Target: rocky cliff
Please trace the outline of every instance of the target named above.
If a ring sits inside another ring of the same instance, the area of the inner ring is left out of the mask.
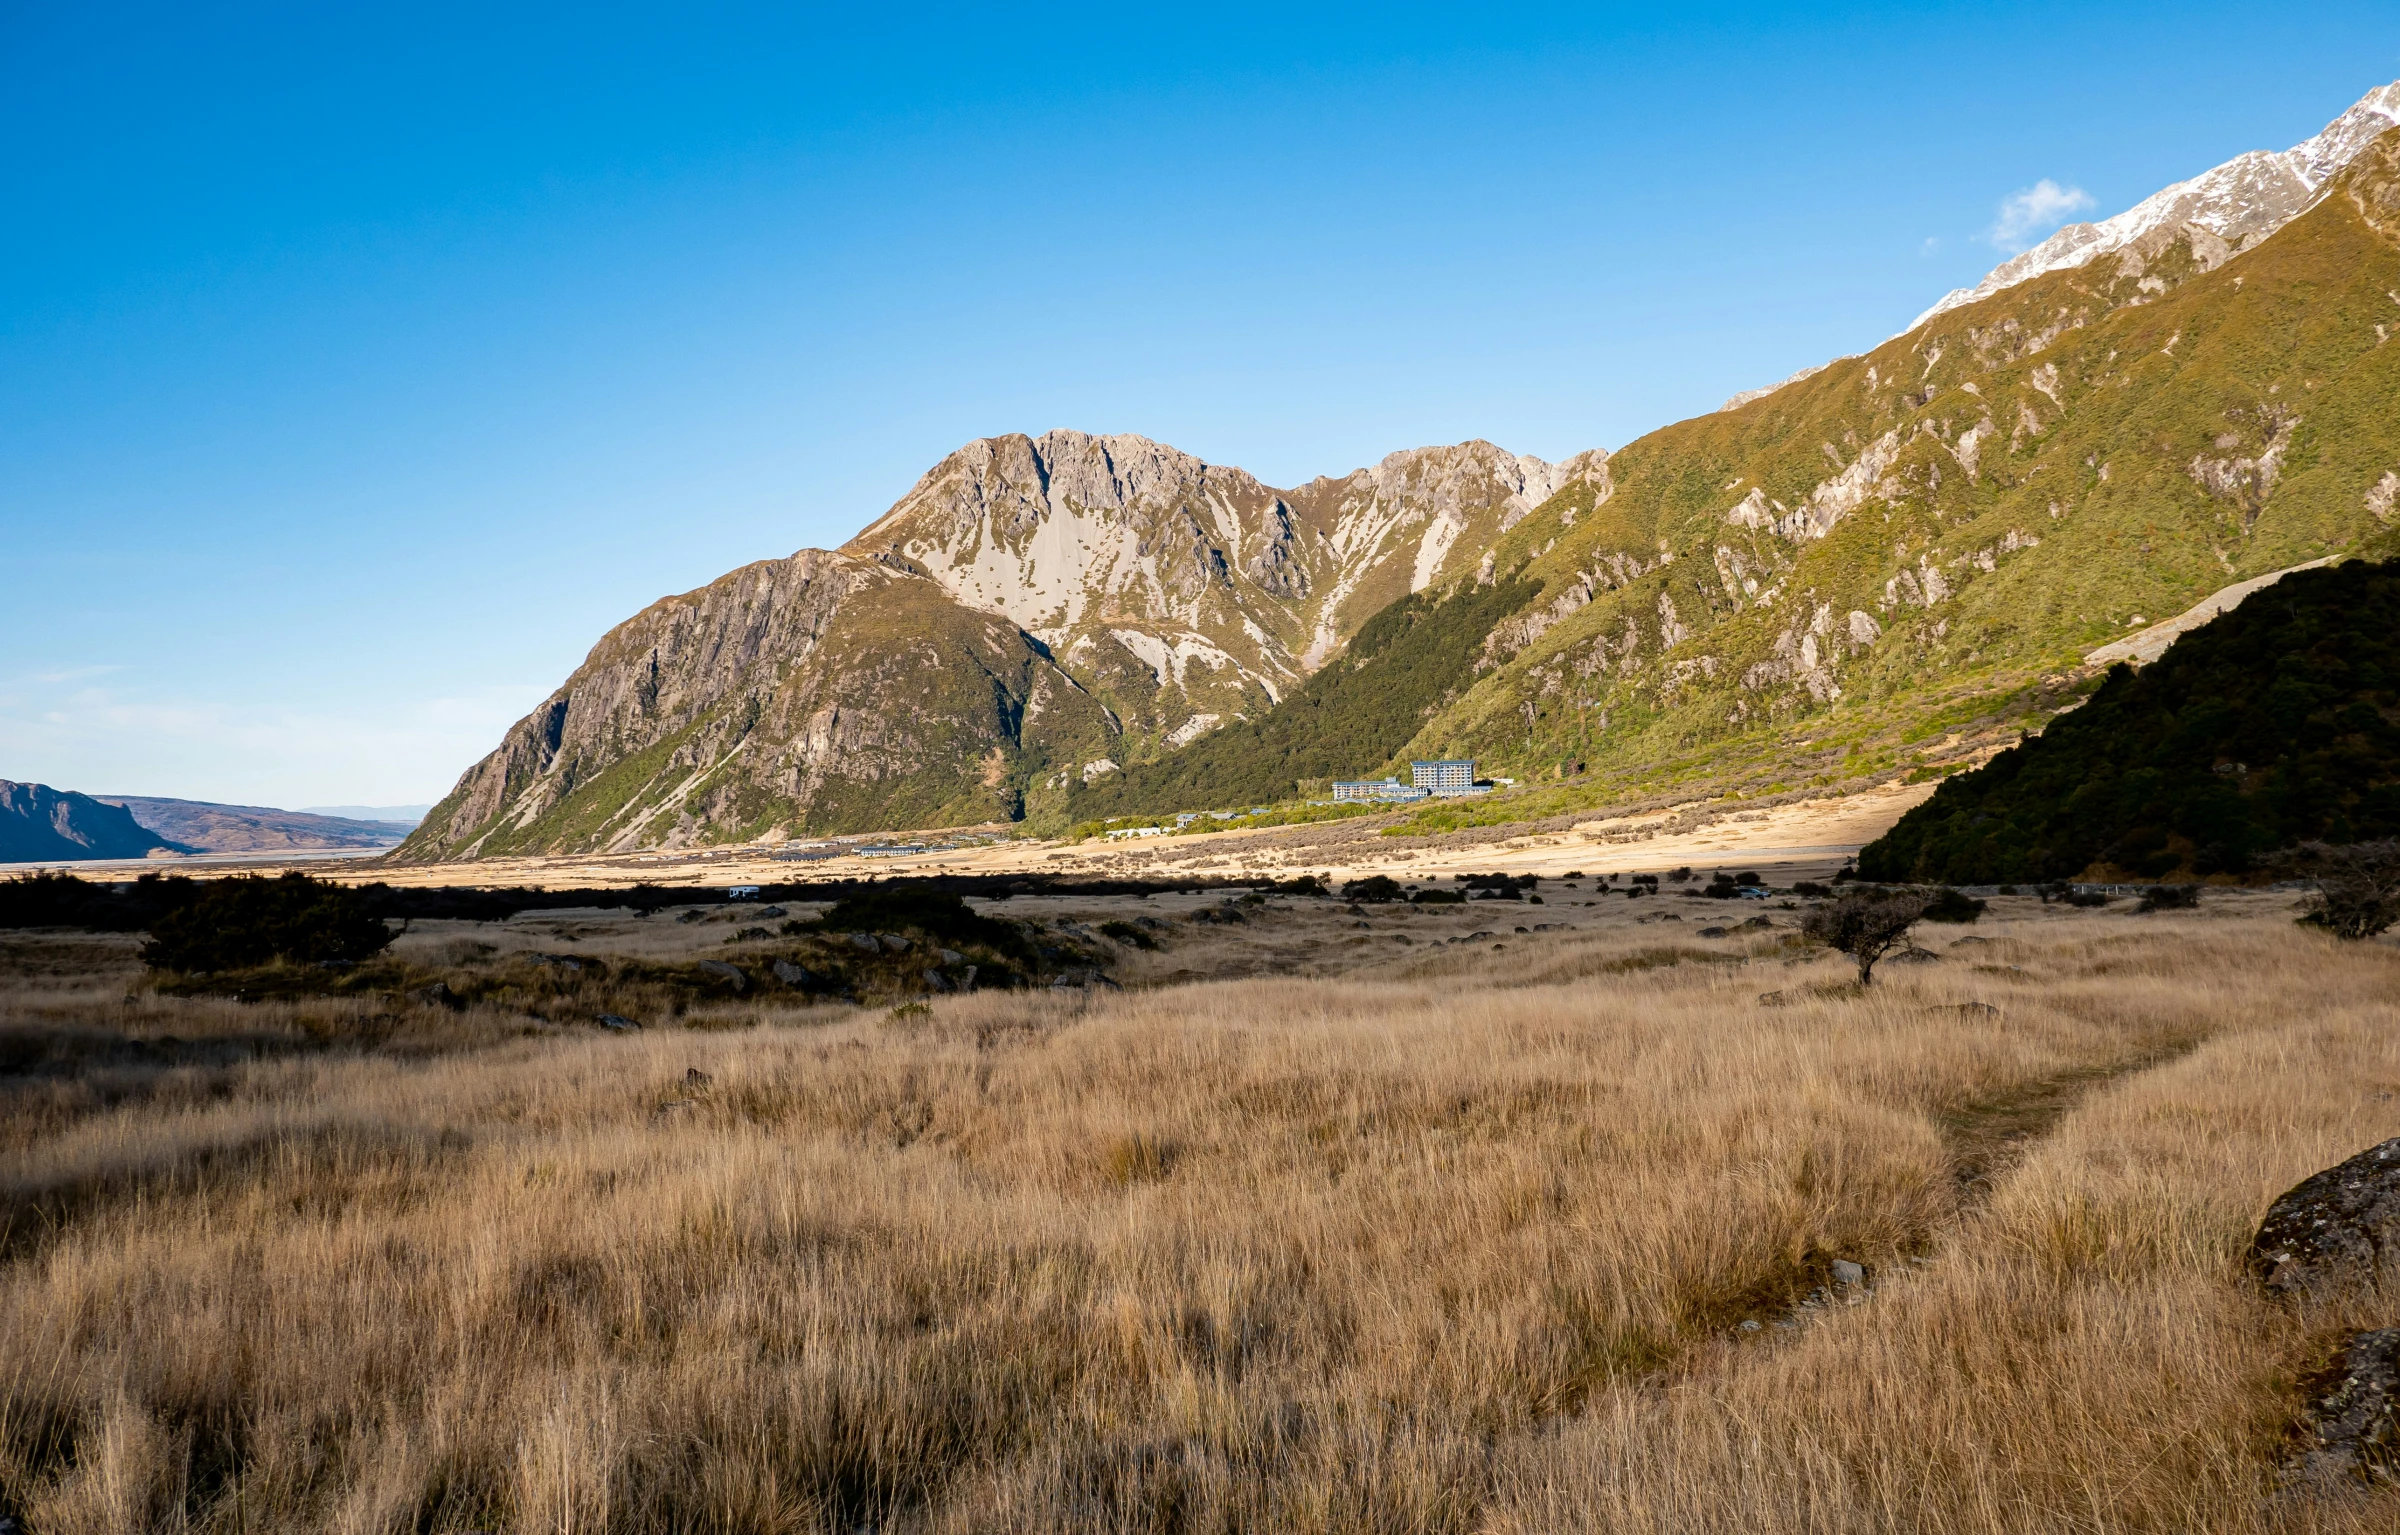
[[[0,780],[0,863],[100,859],[141,858],[156,850],[175,850],[167,840],[140,825],[127,810],[72,791],[59,791],[46,785]]]
[[[1274,708],[1392,598],[1475,570],[1492,543],[1567,483],[1606,487],[1607,456],[1593,452],[1555,466],[1480,442],[1395,454],[1373,467],[1285,492],[1144,438],[1060,432],[979,440],[948,456],[850,544],[746,567],[696,592],[664,600],[605,636],[572,678],[467,774],[402,847],[402,856],[469,857],[505,852],[670,847],[755,837],[1014,819],[1098,778]]]

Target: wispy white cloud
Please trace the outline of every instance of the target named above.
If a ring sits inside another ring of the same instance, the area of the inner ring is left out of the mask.
[[[2031,187],[2015,193],[2001,202],[1996,220],[1987,235],[1992,244],[2013,254],[2028,248],[2066,222],[2073,215],[2095,207],[2095,199],[2079,187],[2063,186],[2046,177]]]

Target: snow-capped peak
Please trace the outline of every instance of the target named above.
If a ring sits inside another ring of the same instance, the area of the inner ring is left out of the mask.
[[[1953,290],[1910,324],[1912,330],[1945,311],[1979,300],[2043,273],[2078,266],[2130,244],[2157,229],[2197,224],[2239,249],[2258,242],[2312,204],[2328,180],[2382,133],[2400,122],[2400,81],[2372,91],[2316,135],[2285,152],[2250,151],[2187,181],[2170,186],[2124,212],[2101,222],[2066,225],[2040,244],[1998,266],[1978,286]]]

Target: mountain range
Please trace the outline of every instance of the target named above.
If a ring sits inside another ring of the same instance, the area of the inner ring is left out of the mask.
[[[839,831],[1205,808],[1422,755],[1474,755],[1513,775],[1791,787],[1905,764],[1966,733],[2033,729],[2097,681],[2086,654],[2244,579],[2353,553],[2400,552],[2400,134],[2398,85],[2377,90],[2294,151],[2243,156],[2098,225],[2075,226],[1944,300],[1904,335],[1628,444],[1551,464],[1478,442],[1392,454],[1374,467],[1284,490],[1136,436],[999,436],[962,447],[844,547],[750,565],[622,623],[426,817],[402,857],[669,847]]]
[[[410,823],[364,820],[262,807],[225,805],[156,797],[85,794],[44,785],[0,780],[0,863],[139,858],[207,853],[311,851],[390,848],[410,831]]]

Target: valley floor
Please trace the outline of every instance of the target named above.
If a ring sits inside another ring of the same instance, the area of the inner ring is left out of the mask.
[[[1236,922],[1193,920],[1199,897],[999,903],[1062,930],[1148,916],[1163,946],[1117,953],[1122,992],[973,993],[890,1010],[746,994],[614,1035],[566,1013],[324,996],[249,1003],[150,990],[125,939],[53,932],[0,935],[0,1510],[35,1532],[871,1530],[2386,1531],[2400,1524],[2400,1489],[2279,1490],[2308,1376],[2343,1331],[2400,1320],[2400,1297],[2273,1303],[2241,1271],[2244,1244],[2274,1194],[2400,1129],[2400,946],[2339,944],[2293,925],[2288,893],[2213,894],[2197,912],[2070,911],[2006,897],[1975,927],[1922,929],[1923,953],[1860,994],[1775,903],[1612,898],[1544,883],[1544,901],[1401,910],[1265,899]],[[559,951],[625,961],[750,952],[713,908],[688,920],[569,910],[410,929],[401,957],[458,976]]]
[[[490,858],[463,863],[402,863],[261,858],[211,860],[214,872],[269,873],[292,867],[345,883],[380,881],[402,886],[470,884],[571,889],[648,882],[674,887],[872,878],[896,875],[1041,873],[1085,878],[1286,877],[1309,871],[1340,881],[1378,873],[1402,878],[1485,871],[1558,877],[1572,871],[1664,871],[1679,866],[1797,865],[1822,877],[1883,833],[1936,787],[1894,781],[1842,796],[1783,795],[1767,801],[1708,800],[1586,812],[1422,836],[1386,836],[1391,817],[1116,841],[1007,838],[1000,827],[981,845],[938,846],[962,835],[954,830],[858,838],[811,848],[806,858],[766,845],[660,853]],[[152,860],[106,864],[51,865],[97,879],[123,879],[142,872],[198,873],[200,860]],[[859,847],[927,844],[927,850],[900,856],[862,854]]]

